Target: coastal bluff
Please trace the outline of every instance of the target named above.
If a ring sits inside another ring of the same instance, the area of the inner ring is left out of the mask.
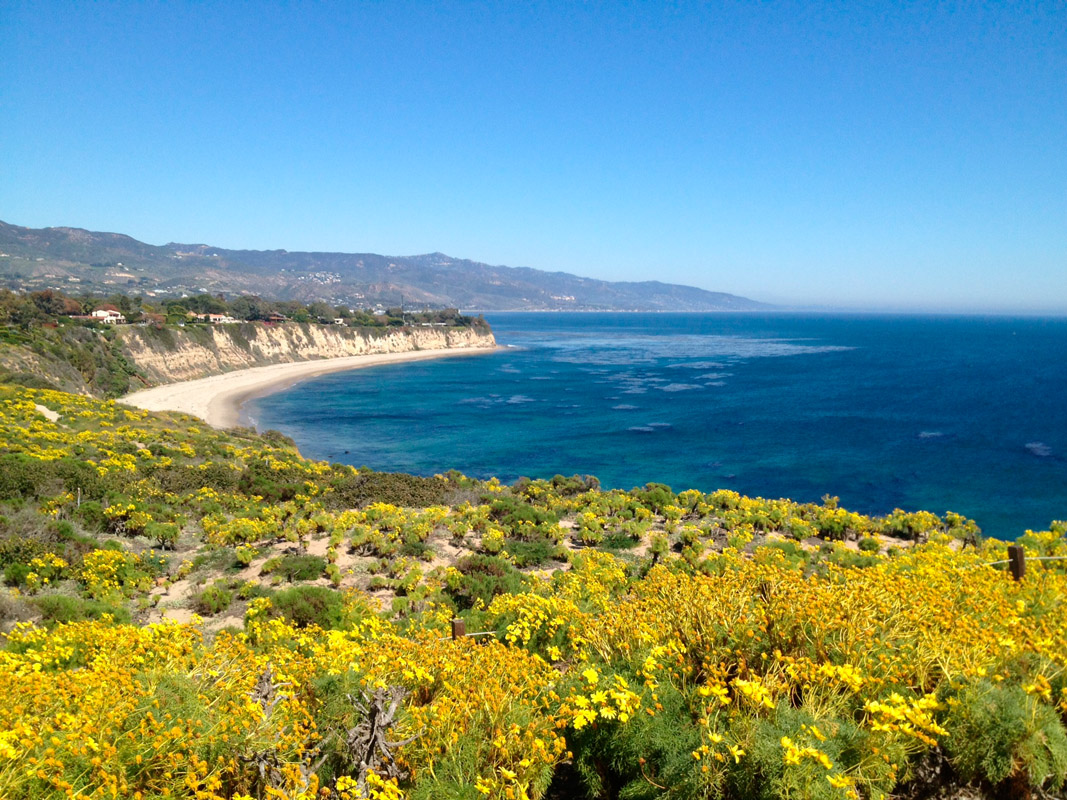
[[[351,328],[338,325],[286,322],[276,324],[248,322],[227,325],[172,327],[127,327],[118,331],[122,352],[141,376],[145,386],[192,380],[239,370],[271,365],[356,356],[407,353],[420,351],[493,349],[497,342],[488,326],[403,326],[383,328]]]

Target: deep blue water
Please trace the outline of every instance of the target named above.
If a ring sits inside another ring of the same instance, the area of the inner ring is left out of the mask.
[[[245,411],[260,429],[276,428],[292,436],[307,457],[429,475],[455,468],[471,476],[513,479],[580,473],[596,474],[605,486],[627,488],[658,480],[677,490],[729,488],[751,495],[813,501],[831,493],[852,510],[883,515],[894,508],[956,511],[976,519],[986,533],[1007,539],[1067,517],[1067,319],[949,317],[698,314],[488,314],[503,352],[379,367],[321,377],[251,403]]]

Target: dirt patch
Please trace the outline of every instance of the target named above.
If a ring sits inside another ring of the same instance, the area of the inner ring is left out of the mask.
[[[329,538],[324,536],[308,541],[306,549],[307,554],[325,558],[330,547]]]
[[[35,409],[52,422],[57,422],[60,418],[60,414],[40,404],[35,404]]]

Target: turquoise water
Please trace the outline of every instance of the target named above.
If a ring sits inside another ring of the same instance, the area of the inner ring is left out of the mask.
[[[332,374],[253,402],[245,411],[260,429],[276,428],[293,437],[307,457],[430,475],[453,468],[477,477],[549,477],[559,472],[596,474],[605,486],[627,488],[658,480],[677,490],[729,488],[751,495],[814,501],[829,493],[857,512],[884,514],[895,508],[956,511],[976,519],[986,533],[1009,539],[1067,515],[1067,319],[946,317],[695,314],[488,314],[503,351]]]

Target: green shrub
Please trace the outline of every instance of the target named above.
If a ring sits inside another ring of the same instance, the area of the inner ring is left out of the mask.
[[[0,567],[6,567],[13,564],[28,564],[33,558],[43,555],[48,551],[48,547],[42,542],[35,538],[25,536],[9,535],[0,538]]]
[[[197,613],[211,616],[216,615],[227,609],[233,601],[233,593],[223,585],[216,583],[206,587],[193,598],[193,606]]]
[[[600,489],[600,480],[594,475],[575,475],[567,477],[557,474],[550,481],[552,488],[561,496],[566,497],[575,496]]]
[[[858,542],[858,546],[861,551],[868,553],[875,553],[879,551],[881,546],[879,542],[876,538],[868,536],[863,538]]]
[[[161,576],[167,572],[169,561],[169,557],[150,549],[149,551],[142,553],[140,559],[142,567],[150,576],[155,577]]]
[[[53,495],[60,493],[61,485],[50,462],[42,461],[23,453],[9,453],[0,456],[0,497],[8,498],[15,497],[32,498],[46,494]],[[44,488],[53,483],[52,488],[57,491],[46,492]]]
[[[769,719],[737,719],[731,723],[732,733],[745,741],[748,757],[739,763],[728,763],[726,781],[728,787],[727,796],[776,800],[780,798],[804,798],[808,800],[839,800],[846,795],[828,782],[829,769],[826,764],[832,764],[834,773],[844,773],[855,767],[857,757],[869,748],[868,732],[846,717],[815,716],[806,708],[795,708],[781,701]],[[886,797],[896,780],[894,768],[887,765],[870,765],[865,776],[872,782],[870,797]],[[783,757],[787,739],[798,750],[809,750],[809,754],[791,762]],[[885,755],[892,760],[903,760],[905,755],[898,745],[888,745]],[[820,764],[816,751],[827,761]]]
[[[255,548],[245,545],[240,545],[235,550],[235,557],[238,564],[243,567],[249,567],[259,552]]]
[[[290,582],[307,581],[313,580],[322,576],[326,567],[326,560],[321,557],[309,555],[285,555],[280,558],[273,571]]]
[[[346,470],[329,478],[326,483],[333,490],[322,497],[327,507],[340,508],[362,507],[377,501],[399,506],[424,508],[432,505],[447,505],[449,499],[455,490],[448,481],[437,477],[428,478],[401,473],[380,473],[362,469],[358,473]]]
[[[523,568],[543,565],[553,558],[556,549],[545,540],[527,541],[516,539],[508,539],[505,546],[507,551],[512,557],[517,567]]]
[[[296,449],[296,445],[294,440],[277,430],[273,429],[268,429],[259,436],[267,443],[275,447],[284,448]]]
[[[161,490],[177,494],[192,493],[203,487],[210,487],[222,492],[232,492],[237,486],[241,473],[222,463],[210,463],[200,466],[172,466],[155,469],[152,474],[154,480],[158,482]]]
[[[4,569],[4,583],[10,586],[21,586],[25,584],[27,575],[32,571],[28,564],[19,562],[10,562]]]
[[[400,555],[418,558],[426,560],[432,560],[434,553],[432,548],[427,542],[411,537],[406,537],[400,547]]]
[[[794,568],[804,566],[809,558],[808,552],[793,540],[787,540],[771,539],[756,549],[755,554],[757,561],[769,560],[770,554],[780,553],[784,558],[787,565]]]
[[[491,518],[498,521],[511,532],[514,537],[526,539],[542,538],[541,529],[545,526],[550,526],[558,523],[559,519],[557,515],[547,510],[533,506],[517,497],[506,496],[494,500],[490,505],[490,514]]]
[[[496,595],[506,593],[515,593],[522,590],[524,583],[523,575],[506,560],[500,557],[475,554],[461,559],[455,564],[460,576],[452,575],[446,584],[445,591],[460,609],[471,608],[479,599],[486,607]]]
[[[106,615],[111,615],[116,623],[124,624],[131,621],[130,611],[123,606],[105,602],[64,595],[47,595],[34,598],[32,602],[41,612],[46,623],[69,623],[87,620],[97,620]]]
[[[661,513],[666,506],[674,504],[675,496],[670,487],[660,483],[649,483],[642,489],[634,489],[630,492],[634,498],[641,502],[644,506],[657,513]]]
[[[330,579],[331,583],[335,588],[340,586],[343,578],[340,568],[335,564],[332,563],[327,566],[326,571],[327,577]]]
[[[719,796],[703,790],[699,763],[691,755],[701,744],[699,732],[690,720],[691,712],[682,695],[669,683],[663,683],[657,691],[661,708],[653,717],[641,712],[621,727],[612,724],[589,726],[568,737],[568,745],[575,754],[573,775],[560,774],[555,783],[564,782],[560,796],[574,796],[572,783],[581,783],[590,797],[624,797],[630,800],[654,800],[667,797],[687,798]]]
[[[601,543],[601,547],[611,550],[617,550],[630,549],[635,547],[640,543],[640,539],[636,539],[631,535],[624,531],[613,531],[605,536]]]
[[[236,593],[237,597],[243,600],[250,600],[259,597],[269,597],[273,596],[273,592],[269,589],[256,581],[250,580],[242,583],[237,588]]]
[[[839,566],[857,568],[867,568],[875,566],[881,562],[878,555],[856,553],[844,548],[838,548],[832,552],[826,560]]]
[[[82,502],[75,512],[76,517],[86,529],[96,532],[103,532],[106,528],[108,520],[101,503],[92,500]]]
[[[994,785],[1024,776],[1031,787],[1059,789],[1067,776],[1067,733],[1055,709],[1042,703],[1019,686],[984,682],[965,688],[951,705],[946,725],[951,734],[943,743],[956,769],[966,780],[983,779]]]
[[[303,491],[305,475],[301,469],[287,468],[274,469],[267,461],[257,460],[249,464],[240,476],[237,489],[244,494],[262,496],[266,503],[276,503],[290,501]]]
[[[179,528],[176,524],[172,523],[157,522],[153,521],[148,523],[145,528],[145,535],[154,541],[162,549],[174,549],[179,537],[180,532]]]
[[[297,627],[305,627],[316,625],[324,629],[339,629],[345,626],[346,612],[343,594],[327,587],[307,586],[298,586],[278,592],[271,598],[270,617],[289,619]]]

